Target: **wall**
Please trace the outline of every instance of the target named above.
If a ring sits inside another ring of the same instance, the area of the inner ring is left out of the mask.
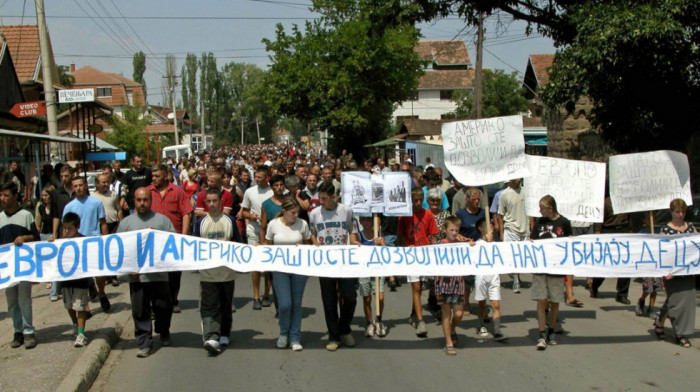
[[[418,101],[407,101],[397,107],[393,114],[393,118],[401,116],[418,116],[419,119],[432,119],[434,120],[441,119],[441,115],[454,111],[457,107],[456,103],[450,100],[440,100],[440,90],[418,90]]]

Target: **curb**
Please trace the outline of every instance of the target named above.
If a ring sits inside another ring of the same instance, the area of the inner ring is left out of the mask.
[[[128,310],[111,315],[100,328],[100,330],[86,348],[84,353],[80,357],[76,363],[58,386],[55,391],[62,392],[88,391],[94,381],[97,377],[102,367],[110,353],[113,346],[118,342],[126,324],[131,318],[131,312],[129,308]]]

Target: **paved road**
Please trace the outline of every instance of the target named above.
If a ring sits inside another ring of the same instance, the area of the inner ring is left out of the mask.
[[[310,279],[305,293],[302,332],[304,351],[278,350],[274,346],[278,331],[273,308],[253,311],[249,275],[239,275],[236,288],[238,312],[234,314],[233,345],[217,357],[208,357],[202,346],[198,301],[198,274],[186,272],[183,276],[183,313],[174,316],[172,329],[173,347],[159,348],[150,358],[137,359],[132,329],[125,330],[124,339],[112,352],[92,391],[167,391],[216,390],[334,391],[387,390],[404,391],[462,389],[482,391],[520,390],[559,391],[595,391],[696,390],[700,377],[697,366],[700,362],[700,339],[694,340],[695,346],[688,350],[671,343],[657,341],[653,334],[651,319],[635,317],[633,307],[614,302],[614,280],[607,280],[601,290],[601,298],[590,299],[582,287],[576,287],[576,292],[585,305],[582,309],[563,307],[565,334],[559,337],[559,345],[538,353],[535,349],[537,331],[534,307],[527,284],[521,295],[503,289],[503,330],[510,338],[506,344],[476,339],[476,316],[467,316],[458,330],[460,337],[457,357],[447,357],[441,349],[444,343],[440,327],[426,311],[429,334],[427,338],[417,338],[407,322],[410,306],[410,289],[406,284],[395,292],[387,292],[386,323],[391,329],[384,339],[363,337],[364,321],[359,305],[353,325],[357,346],[332,353],[325,350],[326,336],[317,279]],[[631,298],[639,297],[640,285],[633,283]]]

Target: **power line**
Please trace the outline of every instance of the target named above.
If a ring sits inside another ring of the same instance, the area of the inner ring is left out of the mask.
[[[274,20],[311,20],[320,19],[320,17],[301,17],[279,16],[135,16],[132,15],[128,16],[110,16],[101,16],[100,19],[118,19],[123,18],[133,20]],[[92,17],[88,16],[74,15],[47,15],[46,18],[51,19],[91,19]],[[447,17],[440,20],[461,20],[461,18],[455,17]],[[19,18],[21,15],[5,15],[6,18]]]
[[[131,30],[137,38],[144,46],[150,55],[153,55],[155,58],[155,55],[148,45],[146,43],[136,31],[128,20],[128,19],[124,18],[124,16],[119,8],[113,0],[110,0],[110,1],[119,14],[124,20],[127,25]],[[160,61],[160,64],[164,67],[165,65],[166,64],[162,61]]]

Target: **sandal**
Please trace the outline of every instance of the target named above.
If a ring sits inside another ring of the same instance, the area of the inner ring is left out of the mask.
[[[445,346],[443,350],[444,350],[445,354],[449,356],[455,356],[457,353],[454,347],[455,346]]]
[[[677,336],[677,340],[680,345],[685,348],[691,348],[692,345],[691,344],[689,340],[684,336]]]
[[[567,305],[572,307],[581,308],[583,307],[583,302],[580,301],[576,299],[574,299],[570,302],[566,302]]]

